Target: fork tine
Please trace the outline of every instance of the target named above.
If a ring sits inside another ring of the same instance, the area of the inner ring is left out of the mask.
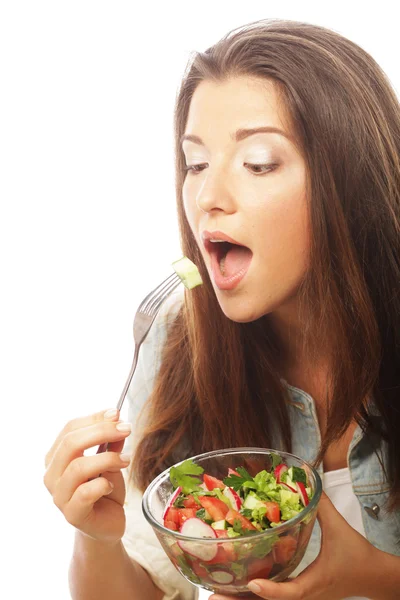
[[[143,312],[147,314],[152,314],[156,306],[157,309],[160,305],[172,291],[181,281],[179,277],[176,273],[174,273],[170,276],[160,284],[146,296],[140,305],[138,311]]]
[[[161,305],[164,301],[175,288],[181,283],[181,279],[178,277],[177,281],[171,283],[168,288],[165,291],[159,298],[155,299],[152,305],[149,309],[151,314],[155,314],[158,310]]]

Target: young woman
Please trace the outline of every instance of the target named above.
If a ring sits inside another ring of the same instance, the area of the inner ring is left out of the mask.
[[[315,25],[288,21],[260,21],[229,33],[218,44],[192,57],[178,95],[175,114],[177,203],[183,253],[196,263],[205,283],[191,291],[175,292],[165,304],[141,350],[140,363],[130,390],[130,424],[123,424],[114,412],[79,418],[67,424],[46,456],[45,484],[68,521],[78,528],[70,576],[72,598],[195,599],[197,591],[171,566],[139,509],[141,496],[148,483],[166,467],[183,458],[214,449],[242,446],[260,446],[290,451],[317,465],[325,487],[309,548],[293,579],[279,584],[258,579],[253,590],[261,598],[293,600],[337,600],[354,596],[386,600],[398,598],[400,581],[400,116],[398,101],[383,71],[365,51],[339,34]],[[85,458],[83,450],[106,441],[111,442],[110,452]],[[129,475],[119,454],[126,439],[133,458]],[[126,504],[124,478],[128,484]]]

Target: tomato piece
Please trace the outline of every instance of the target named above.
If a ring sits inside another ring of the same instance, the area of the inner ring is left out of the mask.
[[[210,491],[216,488],[223,489],[226,487],[224,483],[220,480],[212,476],[205,474],[203,476],[203,480],[208,490]]]
[[[197,509],[193,508],[180,508],[179,510],[178,508],[179,516],[179,527],[181,527],[186,520],[190,518],[196,517],[196,515]]]
[[[225,552],[229,557],[229,561],[235,561],[237,558],[237,554],[235,550],[234,544],[231,542],[223,542],[223,545],[221,546]],[[228,534],[226,530],[218,530],[216,529],[214,530],[218,538],[229,538]]]
[[[206,562],[208,563],[206,564],[228,564],[232,561],[231,554],[227,552],[224,546],[220,545],[219,544],[216,556],[211,560]]]
[[[193,496],[194,495],[189,495],[183,502],[185,508],[200,508],[200,504],[196,502]]]
[[[222,530],[214,529],[215,533],[218,538],[227,538],[229,537],[227,531],[228,530]]]
[[[229,512],[229,507],[223,501],[218,498],[209,496],[199,496],[199,501],[202,507],[205,508],[210,515],[213,521],[219,521],[225,519],[225,515]],[[188,510],[193,510],[192,508]]]
[[[285,536],[280,538],[275,544],[272,551],[273,553],[274,562],[279,564],[284,565],[290,561],[294,554],[296,550],[297,546],[297,541],[294,537],[290,535]]]
[[[272,502],[264,502],[265,505],[267,509],[266,516],[269,521],[272,522],[276,523],[280,521],[280,511],[279,504],[275,502],[271,501]]]
[[[179,525],[179,509],[171,506],[165,516],[165,521],[170,521],[176,524],[177,525]]]
[[[247,572],[248,573],[247,580],[249,581],[252,579],[267,579],[272,569],[274,562],[271,552],[267,556],[261,559],[255,559],[249,562]]]
[[[191,567],[194,573],[200,578],[205,580],[209,579],[209,574],[205,567],[199,563],[199,561],[195,559],[192,559],[191,563]]]
[[[233,509],[230,509],[224,518],[228,522],[233,526],[234,522],[237,518],[239,520],[241,525],[244,530],[256,530],[256,526],[255,528],[252,523],[245,517],[237,511]]]
[[[169,529],[174,531],[178,531],[178,527],[176,523],[175,522],[166,520],[164,523],[164,527],[168,528]]]

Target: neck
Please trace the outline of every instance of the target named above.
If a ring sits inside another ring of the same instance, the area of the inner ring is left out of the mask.
[[[278,340],[281,350],[278,368],[284,377],[289,373],[295,373],[300,371],[304,373],[310,371],[310,375],[314,371],[322,368],[326,368],[329,363],[329,349],[323,339],[322,335],[311,328],[306,339],[305,324],[307,320],[307,315],[300,316],[299,305],[296,297],[295,296],[277,310],[267,315],[268,321]]]

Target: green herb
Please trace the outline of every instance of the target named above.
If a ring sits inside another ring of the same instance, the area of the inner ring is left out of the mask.
[[[241,522],[239,519],[234,519],[233,530],[235,532],[240,534],[241,535],[253,535],[260,532],[257,530],[255,530],[243,529]]]
[[[186,498],[186,496],[182,493],[181,492],[173,503],[173,506],[177,508],[183,508],[185,507],[184,503],[183,503]]]
[[[176,467],[171,467],[170,472],[170,480],[175,490],[181,485],[183,494],[188,494],[194,491],[199,491],[201,481],[198,477],[204,472],[203,468],[195,464],[190,458]]]
[[[250,484],[245,487],[252,487],[254,484],[254,480],[244,467],[238,467],[235,469],[239,475],[239,476],[232,473],[227,477],[223,481],[224,484],[232,488],[237,491],[247,483]]]
[[[238,541],[234,541],[232,542],[233,544],[237,559],[237,560],[246,559],[247,559],[252,550],[254,546],[254,542],[252,541],[245,543],[241,540],[240,542]]]
[[[307,479],[306,475],[305,470],[299,467],[293,466],[292,469],[292,481],[294,482],[298,481],[303,483],[306,487],[307,483]]]
[[[279,536],[273,536],[264,538],[259,541],[255,543],[251,551],[251,555],[257,558],[264,558],[271,550],[277,540],[279,540]]]
[[[272,452],[271,451],[270,456],[272,460],[272,467],[273,471],[275,469],[277,465],[281,464],[283,462],[281,457],[277,454]]]
[[[251,519],[253,511],[250,509],[244,508],[240,510],[241,514],[248,519]]]
[[[202,508],[196,511],[196,517],[200,519],[206,523],[210,525],[214,522],[212,519],[208,519],[206,515],[207,515],[206,510],[203,508]]]

